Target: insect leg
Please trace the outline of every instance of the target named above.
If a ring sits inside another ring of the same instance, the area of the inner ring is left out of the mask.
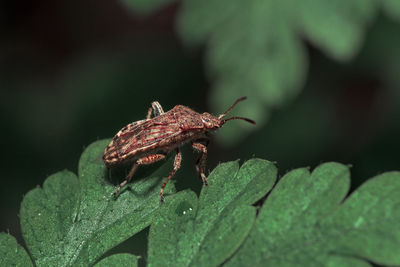
[[[164,114],[163,108],[162,107],[158,101],[154,101],[151,103],[151,107],[149,107],[148,112],[146,118],[146,119],[150,119],[151,118],[151,114],[154,113],[154,117],[158,116],[162,114]]]
[[[181,159],[182,157],[180,152],[178,148],[176,148],[176,154],[174,162],[174,166],[172,171],[163,184],[160,191],[161,202],[164,202],[164,197],[163,192],[166,185],[172,177],[180,167],[181,165]]]
[[[145,165],[153,163],[161,160],[165,158],[165,155],[163,154],[153,154],[138,159],[133,165],[125,180],[120,184],[113,194],[114,198],[122,188],[127,184],[128,184],[132,177],[135,171],[139,165]]]
[[[113,195],[115,198],[116,196],[121,189],[128,183],[129,183],[130,180],[133,175],[134,172],[138,166],[139,165],[135,162],[132,167],[129,173],[123,182],[121,183],[120,184],[114,192]]]
[[[197,173],[198,173],[203,181],[204,185],[208,186],[207,180],[205,174],[205,167],[207,155],[207,148],[209,141],[208,139],[205,139],[205,144],[199,143],[197,142],[203,140],[195,140],[197,141],[196,143],[192,142],[192,147],[196,150],[202,153],[196,162],[196,165],[195,165]]]

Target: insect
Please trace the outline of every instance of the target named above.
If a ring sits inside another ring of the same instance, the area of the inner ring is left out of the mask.
[[[182,156],[178,148],[189,141],[193,148],[201,153],[195,165],[196,170],[205,185],[208,185],[205,173],[205,166],[207,155],[207,146],[209,142],[209,137],[208,133],[220,129],[228,120],[239,119],[244,120],[250,123],[255,124],[253,120],[241,117],[233,117],[226,119],[223,118],[234,108],[237,103],[246,99],[246,97],[241,97],[234,102],[226,112],[216,117],[206,112],[200,114],[187,107],[181,105],[177,105],[168,112],[164,112],[161,105],[156,101],[152,102],[147,114],[146,119],[134,122],[122,128],[113,138],[109,145],[105,148],[103,160],[108,169],[129,162],[133,162],[133,165],[125,179],[117,188],[113,194],[115,198],[119,191],[129,182],[138,166],[151,164],[164,159],[169,152],[174,150],[176,154],[173,166],[173,169],[163,184],[160,191],[161,202],[164,201],[163,191],[167,183],[180,167]]]

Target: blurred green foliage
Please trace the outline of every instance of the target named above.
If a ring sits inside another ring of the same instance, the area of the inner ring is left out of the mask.
[[[366,27],[375,18],[382,1],[366,0],[328,1],[314,0],[301,1],[301,5],[294,1],[259,0],[241,1],[210,1],[182,0],[176,24],[177,30],[185,44],[198,45],[202,44],[206,45],[205,65],[208,76],[213,82],[209,100],[214,112],[227,105],[239,95],[247,95],[250,99],[248,103],[237,108],[236,113],[251,117],[262,125],[269,119],[272,108],[279,106],[297,93],[304,83],[309,61],[300,38],[306,39],[335,60],[348,61],[359,51],[363,41]],[[232,143],[243,137],[242,130],[250,128],[237,124],[226,129],[219,140],[226,143]],[[400,10],[400,3],[393,1],[383,1],[382,10],[395,14],[391,10]],[[142,8],[142,1],[132,0],[124,0],[132,9],[140,12]]]

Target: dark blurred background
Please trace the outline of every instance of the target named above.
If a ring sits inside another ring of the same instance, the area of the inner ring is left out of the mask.
[[[144,118],[151,101],[158,100],[167,111],[177,104],[187,105],[198,111],[224,112],[226,105],[214,111],[209,105],[213,81],[207,78],[204,63],[205,47],[189,48],[183,44],[175,29],[175,21],[180,4],[171,4],[146,16],[137,16],[117,1],[44,1],[3,1],[0,13],[0,55],[1,177],[3,184],[1,188],[0,230],[10,232],[23,244],[19,226],[19,206],[24,195],[31,189],[41,184],[50,174],[65,169],[76,171],[80,155],[86,146],[98,139],[110,138],[127,123]],[[212,170],[219,162],[260,157],[276,162],[281,175],[291,169],[306,166],[314,167],[323,162],[332,160],[352,165],[352,189],[367,179],[384,171],[400,169],[399,156],[400,113],[399,102],[400,74],[400,24],[381,12],[367,29],[365,39],[359,53],[351,61],[339,63],[326,56],[304,38],[309,64],[306,81],[299,94],[275,108],[266,120],[233,144],[227,145],[215,138],[209,147],[207,169]],[[195,154],[187,146],[183,151],[183,169],[175,176],[177,189],[190,188],[198,192],[201,186],[194,169]]]

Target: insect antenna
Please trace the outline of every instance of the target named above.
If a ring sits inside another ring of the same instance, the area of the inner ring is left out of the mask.
[[[236,100],[227,111],[222,114],[218,116],[218,119],[222,119],[223,118],[235,107],[237,103],[246,99],[248,98],[245,96],[243,97],[242,97]]]
[[[254,124],[256,124],[256,122],[248,118],[240,117],[230,117],[232,118],[227,118],[229,119],[222,120],[222,124],[223,124],[227,121],[235,119],[240,119],[248,122]]]
[[[236,100],[226,112],[218,116],[218,119],[221,119],[225,117],[236,105],[238,103],[248,98],[244,96]],[[223,125],[226,121],[234,119],[239,119],[244,120],[250,123],[255,124],[256,124],[256,122],[250,119],[242,117],[232,117],[221,121]]]

